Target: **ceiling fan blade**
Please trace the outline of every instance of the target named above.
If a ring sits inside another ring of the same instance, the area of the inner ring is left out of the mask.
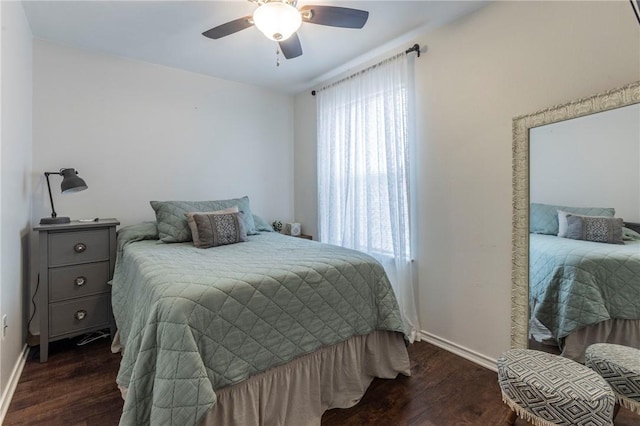
[[[254,25],[252,18],[252,16],[246,16],[226,23],[213,28],[209,30],[201,33],[206,37],[213,39],[218,39],[226,36],[240,31],[250,27]]]
[[[369,13],[368,11],[334,6],[304,6],[299,9],[302,13],[303,21],[321,25],[346,28],[351,28],[360,29],[366,24]],[[309,11],[311,12],[309,17]]]
[[[302,55],[302,49],[300,41],[297,33],[295,33],[286,40],[279,42],[279,45],[282,52],[286,59],[290,59],[295,58]]]

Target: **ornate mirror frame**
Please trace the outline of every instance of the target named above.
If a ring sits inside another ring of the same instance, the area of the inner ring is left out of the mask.
[[[634,104],[640,103],[640,80],[616,89],[565,104],[555,106],[527,115],[517,117],[513,120],[512,169],[513,167],[512,182],[513,191],[512,198],[513,209],[512,230],[512,295],[511,318],[511,348],[526,348],[528,344],[528,309],[529,269],[529,139],[530,129],[536,127],[606,111]]]

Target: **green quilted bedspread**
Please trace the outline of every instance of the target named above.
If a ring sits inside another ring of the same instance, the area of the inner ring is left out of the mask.
[[[622,245],[576,240],[547,235],[530,234],[530,305],[534,307],[532,314],[551,331],[555,339],[561,339],[577,329],[611,319],[640,319],[640,241],[629,241]]]
[[[128,388],[121,421],[122,425],[184,425],[196,423],[216,402],[215,390],[243,381],[251,375],[285,363],[296,357],[377,329],[404,332],[394,293],[380,264],[365,254],[352,250],[272,233],[250,236],[247,242],[203,250],[194,248],[191,243],[163,244],[133,227],[119,234],[119,251],[113,281],[113,311],[125,350],[117,379],[118,384]]]

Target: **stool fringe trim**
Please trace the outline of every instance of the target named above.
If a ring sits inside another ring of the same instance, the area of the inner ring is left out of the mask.
[[[631,399],[622,395],[615,393],[616,398],[616,402],[627,409],[637,414],[640,414],[640,402]]]
[[[557,426],[557,425],[539,417],[523,408],[509,397],[502,391],[502,399],[505,404],[509,406],[519,417],[536,426]],[[613,421],[609,425],[613,426]]]

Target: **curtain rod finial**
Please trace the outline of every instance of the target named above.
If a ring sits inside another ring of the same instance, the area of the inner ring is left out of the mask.
[[[408,54],[415,51],[417,53],[417,57],[420,57],[420,47],[418,43],[416,43],[411,47],[408,49],[407,49],[405,53]]]

